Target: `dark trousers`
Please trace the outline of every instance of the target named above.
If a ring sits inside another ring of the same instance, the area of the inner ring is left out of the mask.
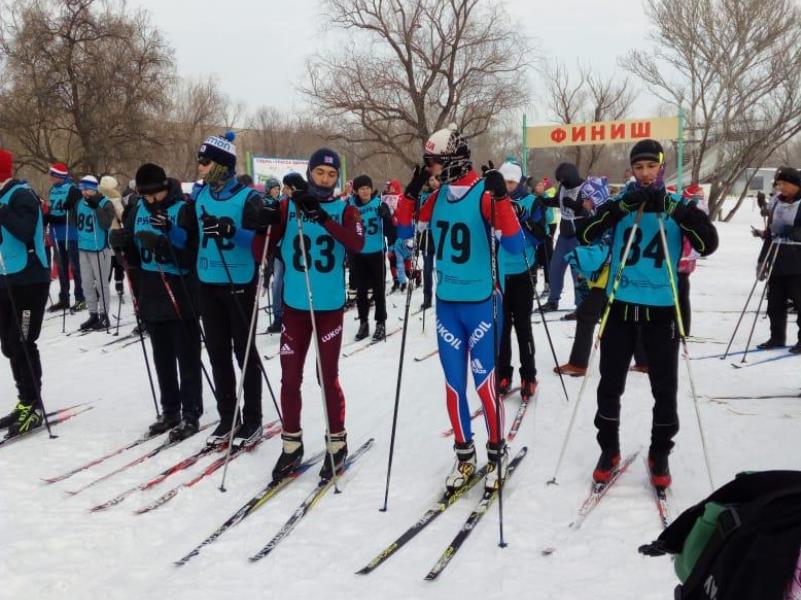
[[[554,236],[556,229],[556,224],[548,225],[548,234],[544,240],[537,247],[535,256],[537,266],[542,268],[544,273],[544,280],[547,285],[550,281],[550,262],[553,254]]]
[[[48,296],[49,283],[42,283],[7,287],[0,287],[0,349],[3,355],[8,358],[20,401],[28,406],[36,404],[41,388],[42,367],[37,344]],[[12,308],[12,303],[9,297],[9,292],[13,297],[16,313]],[[29,366],[25,351],[32,362]]]
[[[638,335],[642,337],[642,342],[649,366],[648,374],[654,399],[651,445],[655,450],[668,451],[673,447],[672,439],[679,430],[677,407],[677,383],[679,336],[674,318],[663,313],[649,321],[623,320],[623,305],[614,305],[601,341],[600,373],[601,378],[597,391],[598,408],[595,418],[595,424],[598,430],[597,439],[602,449],[619,449],[618,435],[620,414],[620,399],[625,389],[625,383]]]
[[[533,299],[532,280],[527,272],[506,276],[503,300],[503,323],[499,351],[497,369],[498,379],[506,377],[511,378],[513,371],[511,364],[511,331],[513,325],[517,336],[520,359],[520,377],[528,381],[533,381],[536,376],[536,371],[534,359],[535,349],[531,326],[531,317],[533,305]]]
[[[82,285],[80,270],[80,264],[77,240],[69,240],[69,249],[64,241],[58,241],[55,256],[57,263],[57,267],[60,287],[59,298],[59,302],[69,303],[70,296],[69,292],[70,288],[69,271],[71,264],[73,272],[73,279],[75,286],[75,290],[74,294],[76,301],[85,301]]]
[[[305,361],[312,339],[311,313],[285,306],[284,310],[280,360],[282,372],[281,393],[281,404],[285,431],[293,433],[301,431],[301,411],[302,403],[301,388]],[[345,398],[338,379],[338,367],[342,338],[343,310],[314,311],[322,369],[322,389],[328,412],[330,433],[338,433],[344,430],[345,408]]]
[[[787,306],[788,301],[793,301],[798,317],[797,322],[799,326],[798,340],[801,344],[801,275],[778,275],[772,274],[768,283],[768,304],[767,311],[770,322],[771,339],[782,343],[786,340]]]
[[[115,254],[112,257],[111,262],[112,274],[115,284],[115,289],[119,294],[123,293],[124,288],[123,284],[124,276],[124,270],[122,264]]]
[[[424,302],[430,304],[433,297],[433,278],[434,254],[424,254],[423,257],[424,265],[423,272],[424,294]]]
[[[590,288],[589,292],[577,309],[576,330],[569,361],[570,364],[578,367],[587,368],[594,338],[595,328],[598,323],[607,301],[607,296],[603,287]]]
[[[375,303],[375,322],[385,322],[387,318],[385,294],[385,265],[383,252],[372,253],[352,255],[351,270],[357,295],[357,306],[358,316],[361,321],[367,321],[369,316],[369,290],[372,289]]]
[[[186,419],[199,419],[203,412],[202,395],[200,329],[197,321],[193,319],[184,320],[148,321],[146,325],[151,340],[154,364],[158,379],[162,409],[165,415],[177,417],[181,415]]]
[[[690,288],[690,273],[678,273],[678,296],[679,304],[685,335],[689,337],[691,329],[691,319]]]
[[[234,286],[233,292],[229,286],[200,284],[200,305],[207,346],[207,352],[211,363],[217,396],[217,407],[221,419],[233,419],[236,403],[236,378],[231,355],[232,347],[239,367],[244,371],[244,406],[242,410],[243,422],[261,424],[262,414],[261,400],[262,386],[258,355],[258,350],[254,346],[251,350],[247,366],[243,368],[248,338],[248,328],[256,293],[255,282],[245,286]]]

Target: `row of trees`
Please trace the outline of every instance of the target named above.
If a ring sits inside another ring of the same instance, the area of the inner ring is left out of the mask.
[[[181,178],[192,179],[197,141],[228,126],[238,130],[240,154],[250,151],[275,155],[304,155],[323,142],[335,145],[348,157],[350,169],[387,177],[402,174],[419,159],[420,149],[430,133],[454,121],[471,139],[477,160],[520,153],[520,115],[533,101],[542,108],[537,118],[562,123],[648,116],[632,113],[639,86],[662,100],[664,114],[675,114],[681,105],[686,112],[689,135],[686,170],[693,181],[712,183],[711,207],[716,214],[747,168],[765,164],[775,156],[794,161],[799,149],[792,139],[801,128],[801,13],[794,0],[646,0],[645,9],[652,24],[653,49],[632,51],[620,59],[622,73],[604,80],[587,66],[538,61],[530,42],[497,3],[489,0],[320,0],[331,23],[353,42],[336,54],[310,56],[302,89],[311,110],[290,116],[266,106],[246,115],[243,105],[223,94],[214,78],[189,82],[177,76],[174,52],[144,11],[130,11],[121,0],[13,0],[0,8],[0,142],[13,148],[28,174],[45,171],[50,161],[66,161],[74,170],[130,175],[142,159],[160,161]],[[525,158],[531,173],[550,173],[559,160],[573,160],[584,173],[604,173],[617,180],[625,164],[625,151],[612,145],[530,152]],[[544,80],[543,93],[533,99],[528,75],[535,72]]]

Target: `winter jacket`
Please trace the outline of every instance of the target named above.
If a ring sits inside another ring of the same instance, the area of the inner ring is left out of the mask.
[[[768,227],[765,232],[764,241],[758,262],[763,262],[773,239],[783,238],[789,241],[799,243],[799,245],[780,245],[770,276],[801,275],[801,209],[801,191],[796,197],[789,200],[779,196],[773,198],[769,207],[769,214]]]

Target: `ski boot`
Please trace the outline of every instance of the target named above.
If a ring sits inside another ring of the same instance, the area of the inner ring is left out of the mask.
[[[18,420],[19,414],[24,406],[18,398],[18,403],[11,412],[1,418],[0,419],[0,428],[9,428],[12,424]]]
[[[400,284],[400,292],[402,293],[406,292],[407,287],[407,283],[403,282],[405,283]]]
[[[230,438],[231,430],[231,418],[221,416],[221,418],[217,426],[211,434],[207,437],[206,444],[208,446],[225,446]],[[234,434],[242,425],[241,420],[238,420],[234,427]]]
[[[503,396],[509,393],[511,386],[511,377],[506,377],[504,376],[499,379],[496,386],[496,391],[499,396]]]
[[[369,333],[369,325],[367,321],[360,321],[360,325],[357,333],[355,337],[355,341],[359,341],[364,339],[368,337]]]
[[[390,290],[389,294],[391,294],[399,289],[400,285],[398,279],[396,278],[394,279],[393,280],[393,284],[391,289]]]
[[[454,443],[454,450],[456,454],[456,460],[453,469],[446,479],[446,489],[450,492],[455,492],[465,485],[473,476],[477,470],[477,463],[475,447],[472,440],[462,444]]]
[[[282,332],[282,319],[276,319],[267,327],[266,332],[268,334],[277,334]]]
[[[299,467],[302,461],[304,450],[302,440],[302,431],[295,433],[289,433],[285,432],[281,434],[283,445],[282,452],[272,472],[273,481],[279,481],[289,475]]]
[[[186,418],[185,416],[177,426],[170,430],[168,438],[170,442],[175,443],[185,440],[195,434],[199,431],[199,423],[197,418]]]
[[[85,300],[77,300],[69,309],[71,314],[73,314],[84,310],[87,308]]]
[[[593,480],[597,483],[607,483],[611,478],[614,472],[621,461],[620,452],[618,448],[609,449],[603,450],[593,473]]]
[[[386,331],[384,322],[377,322],[374,334],[372,340],[375,342],[383,341],[386,337]]]
[[[490,491],[498,489],[501,477],[505,478],[508,465],[508,448],[503,441],[499,444],[490,442],[486,444],[488,459],[487,472],[485,478],[485,490]],[[501,475],[499,478],[498,465],[500,459]]]
[[[234,448],[239,449],[245,449],[253,446],[263,436],[263,428],[259,421],[254,421],[250,422],[246,420],[238,430],[235,435],[233,441]]]
[[[566,363],[566,364],[559,366],[553,368],[554,373],[566,375],[574,377],[580,377],[586,375],[587,367],[580,367],[573,365],[570,363]]]
[[[68,301],[60,300],[60,301],[51,305],[47,310],[48,313],[54,313],[69,309],[70,307]]]
[[[668,461],[669,451],[657,450],[652,447],[649,451],[648,460],[649,473],[652,484],[657,488],[666,489],[671,486],[672,480]]]
[[[319,475],[321,480],[329,480],[333,478],[334,474],[332,470],[332,456],[335,470],[337,474],[341,472],[348,454],[347,441],[347,434],[344,430],[326,437],[326,454],[324,457],[322,466]]]
[[[179,425],[180,423],[180,416],[177,414],[173,414],[169,415],[162,413],[154,423],[149,426],[148,431],[148,437],[152,437],[166,432]]]
[[[772,338],[762,343],[757,345],[757,348],[763,350],[767,349],[780,348],[786,345],[784,340],[776,340]]]
[[[524,378],[521,378],[521,397],[525,399],[531,399],[535,394],[537,389],[538,383],[537,379],[535,378],[528,380]]]
[[[35,408],[31,405],[25,405],[21,403],[18,406],[19,412],[16,420],[9,426],[8,430],[7,437],[11,437],[27,433],[35,428],[43,426],[43,414],[40,408]]]
[[[89,319],[87,320],[79,326],[79,331],[88,331],[95,330],[97,325],[100,320],[97,313],[90,313]]]
[[[550,312],[557,311],[558,309],[558,304],[553,302],[548,301],[544,304],[543,304],[541,308],[543,312]]]

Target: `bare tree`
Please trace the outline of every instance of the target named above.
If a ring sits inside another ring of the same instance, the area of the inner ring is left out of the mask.
[[[171,50],[143,12],[128,13],[122,3],[93,0],[17,0],[0,8],[0,57],[3,61],[3,86],[0,90],[0,128],[20,145],[19,163],[45,171],[49,162],[58,160],[88,172],[113,172],[162,142],[152,118],[168,108],[168,91],[173,81],[173,58]]]
[[[557,62],[543,73],[548,89],[548,104],[552,118],[561,123],[590,122],[618,120],[627,116],[637,95],[627,78],[612,77],[605,79],[592,73],[588,67],[579,66],[574,70],[569,70],[563,63]],[[559,153],[576,164],[582,173],[590,173],[607,150],[608,145],[572,146]]]
[[[334,136],[363,146],[371,152],[399,156],[408,166],[417,161],[421,146],[431,133],[454,122],[470,137],[486,132],[497,115],[524,104],[529,92],[520,74],[530,63],[528,42],[511,24],[498,4],[485,0],[323,0],[323,7],[333,24],[359,41],[336,56],[318,54],[307,63],[309,82],[302,90],[318,111],[331,117],[337,125]]]
[[[655,29],[651,36],[656,46],[648,51],[633,50],[621,62],[622,66],[643,80],[651,92],[674,107],[683,106],[687,115],[689,172],[692,181],[703,181],[713,184],[708,206],[713,217],[720,213],[724,199],[733,191],[733,186],[749,167],[758,167],[771,157],[774,151],[801,130],[801,11],[794,0],[647,0],[645,9]],[[744,187],[736,207],[725,216],[730,219],[742,202],[748,186]]]

